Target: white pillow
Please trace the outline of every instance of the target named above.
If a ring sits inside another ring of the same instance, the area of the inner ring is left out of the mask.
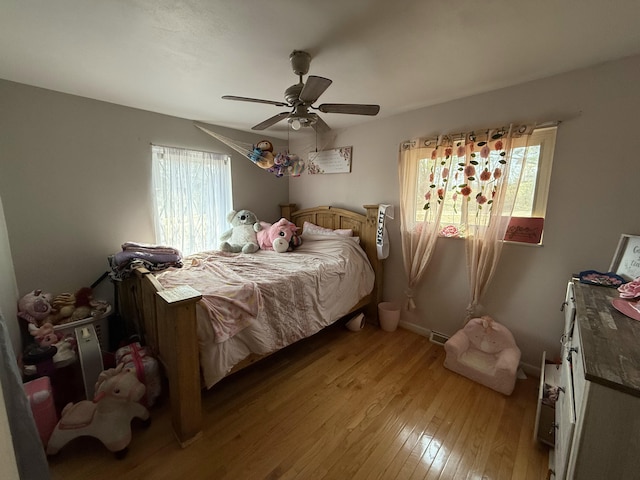
[[[305,221],[303,225],[303,229],[302,236],[309,235],[337,235],[347,237],[353,237],[353,229],[331,229],[319,226],[309,222]]]

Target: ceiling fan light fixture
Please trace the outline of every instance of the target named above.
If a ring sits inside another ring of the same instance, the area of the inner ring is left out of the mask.
[[[331,79],[312,75],[308,76],[305,83],[302,77],[308,73],[311,57],[308,52],[294,50],[290,56],[291,65],[294,72],[299,77],[299,81],[285,90],[284,95],[286,102],[228,95],[223,95],[223,99],[238,101],[258,103],[290,108],[290,112],[285,112],[275,115],[252,127],[252,130],[263,130],[270,127],[283,120],[288,118],[288,123],[293,131],[298,131],[304,127],[310,127],[321,133],[329,131],[330,127],[315,113],[310,113],[309,108],[324,113],[331,113],[361,115],[377,115],[380,109],[380,105],[366,104],[340,104],[326,103],[316,107],[312,106],[332,83]]]

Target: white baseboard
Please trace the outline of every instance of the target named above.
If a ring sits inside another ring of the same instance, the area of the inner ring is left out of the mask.
[[[399,326],[405,329],[413,332],[422,336],[429,338],[431,333],[431,330],[423,327],[421,327],[411,323],[400,321]]]

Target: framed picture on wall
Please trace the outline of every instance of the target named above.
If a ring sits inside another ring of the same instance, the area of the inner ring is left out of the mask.
[[[615,273],[627,280],[633,280],[640,277],[640,236],[626,234],[622,234],[615,253],[610,267],[610,271]]]
[[[310,152],[307,165],[307,174],[320,174],[343,173],[351,173],[352,147],[350,146],[321,151],[319,152]]]

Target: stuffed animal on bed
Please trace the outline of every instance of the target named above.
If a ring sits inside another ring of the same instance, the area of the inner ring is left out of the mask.
[[[232,226],[232,228],[223,233],[220,238],[221,242],[219,247],[223,252],[240,253],[255,253],[259,248],[257,238],[257,234],[262,228],[255,213],[248,210],[241,210],[239,211],[231,211],[227,216],[227,220]]]
[[[281,218],[278,222],[271,224],[265,222],[261,222],[262,230],[257,233],[258,244],[261,249],[268,250],[273,250],[279,253],[283,253],[291,250],[292,248],[291,242],[298,228],[296,225],[283,218]]]

